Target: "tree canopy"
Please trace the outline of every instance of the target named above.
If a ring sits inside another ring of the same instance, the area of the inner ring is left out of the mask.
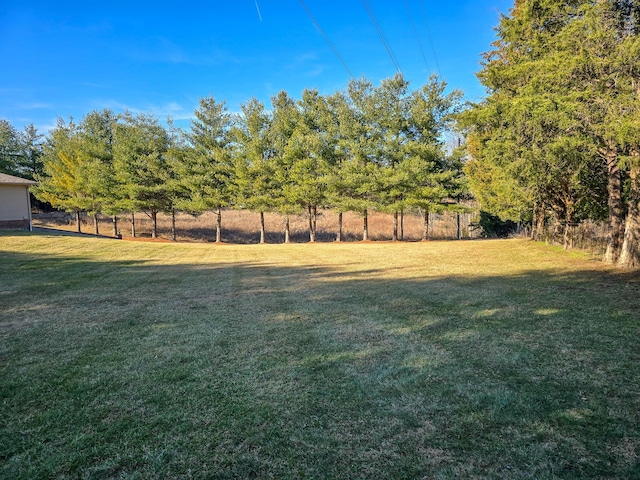
[[[43,164],[42,160],[43,150],[43,135],[39,134],[33,124],[26,125],[22,132],[17,131],[9,121],[5,120],[0,120],[0,172],[33,180],[43,171]]]
[[[298,101],[283,91],[272,97],[269,108],[254,98],[243,104],[239,114],[230,114],[224,103],[210,97],[201,98],[188,131],[164,127],[154,116],[127,112],[117,115],[108,110],[90,112],[77,124],[60,120],[49,136],[44,155],[44,168],[37,194],[59,208],[74,212],[109,213],[145,211],[153,221],[155,237],[157,213],[180,210],[196,215],[206,211],[217,211],[216,242],[222,239],[221,214],[222,208],[241,208],[259,212],[261,216],[261,241],[265,241],[264,212],[279,212],[286,217],[285,242],[289,239],[288,216],[305,213],[309,218],[309,241],[315,241],[318,210],[331,207],[341,212],[352,210],[361,214],[365,220],[363,238],[368,239],[367,215],[370,210],[399,212],[406,209],[439,210],[450,208],[462,184],[455,180],[460,170],[450,159],[443,143],[443,135],[460,103],[460,93],[445,94],[446,84],[435,77],[414,92],[399,74],[376,86],[364,78],[350,82],[345,91],[323,96],[316,90],[305,90]],[[5,137],[14,138],[16,133],[7,127]]]
[[[487,97],[463,114],[460,121],[468,130],[470,160],[465,167],[471,188],[486,210],[504,219],[533,221],[535,234],[546,221],[554,223],[557,234],[566,236],[573,225],[586,219],[599,220],[606,217],[610,226],[606,260],[626,266],[638,266],[638,223],[634,213],[637,184],[638,145],[640,145],[638,71],[639,67],[638,2],[608,0],[584,1],[518,0],[509,14],[503,16],[497,29],[498,39],[484,56],[483,67],[478,76],[487,89]],[[625,196],[623,185],[629,184],[629,194]]]

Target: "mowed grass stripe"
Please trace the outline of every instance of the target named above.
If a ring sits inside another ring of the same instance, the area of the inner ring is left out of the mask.
[[[93,238],[4,233],[0,235],[0,415],[0,478],[632,478],[640,476],[638,457],[640,442],[639,331],[640,281],[637,274],[610,270],[588,257],[521,240],[406,243],[259,245],[223,245],[128,242]]]

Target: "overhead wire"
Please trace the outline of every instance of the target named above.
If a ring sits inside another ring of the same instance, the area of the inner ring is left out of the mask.
[[[431,35],[426,13],[423,0],[420,0],[421,7],[428,36],[431,46],[436,65],[438,76],[442,77],[439,64],[436,52]]]
[[[258,3],[258,2],[259,1],[255,0],[255,4],[257,12],[260,22],[262,22],[262,18]]]
[[[330,47],[352,79],[355,78],[351,71],[342,57],[332,43],[326,34],[320,26],[303,0],[299,0],[302,6],[313,23],[314,25],[322,35],[327,43]]]
[[[386,41],[383,34],[381,29],[376,20],[372,8],[368,4],[366,0],[361,0],[363,5],[383,44],[398,73],[402,74],[402,71],[395,57],[392,52],[390,47]]]
[[[404,0],[404,4],[413,30],[422,56],[424,62],[426,67],[427,71],[431,71],[423,48],[417,28],[412,16],[409,5],[407,0]]]

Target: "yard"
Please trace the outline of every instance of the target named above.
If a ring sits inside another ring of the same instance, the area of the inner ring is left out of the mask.
[[[256,478],[431,479],[490,478],[519,479],[640,478],[640,274],[609,269],[589,256],[523,240],[232,245],[137,242],[94,237],[0,232],[0,477],[10,479],[61,478]]]

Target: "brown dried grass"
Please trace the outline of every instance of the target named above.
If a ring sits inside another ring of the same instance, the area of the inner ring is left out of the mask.
[[[222,214],[222,238],[225,243],[250,244],[259,242],[260,217],[259,213],[242,210],[224,210]],[[184,242],[206,242],[215,241],[216,216],[212,211],[198,216],[181,213],[176,214],[176,240]],[[431,214],[429,239],[448,239],[455,238],[457,234],[457,221],[455,213]],[[391,241],[393,237],[393,215],[380,212],[371,212],[368,219],[370,241]],[[335,241],[338,229],[338,213],[331,210],[323,210],[319,212],[317,223],[317,241],[324,242]],[[62,213],[34,215],[34,225],[73,231],[76,227],[73,216]],[[285,216],[275,213],[265,213],[266,239],[267,243],[284,243]],[[343,215],[343,241],[361,241],[363,232],[363,216],[346,211]],[[402,239],[406,241],[418,241],[422,240],[423,222],[422,216],[410,213],[404,215],[404,226]],[[303,215],[290,216],[291,241],[295,243],[309,242],[309,230],[307,217]],[[144,213],[135,213],[136,238],[142,239],[151,237],[152,223],[150,217]],[[171,216],[167,214],[158,214],[158,227],[160,239],[171,239]],[[118,215],[118,230],[124,239],[132,236],[131,215]],[[98,230],[101,235],[113,235],[113,218],[105,215],[98,215]],[[473,214],[461,214],[461,229],[463,238],[473,238],[477,237],[470,225],[473,220]],[[82,232],[87,233],[95,233],[93,217],[82,215]]]

